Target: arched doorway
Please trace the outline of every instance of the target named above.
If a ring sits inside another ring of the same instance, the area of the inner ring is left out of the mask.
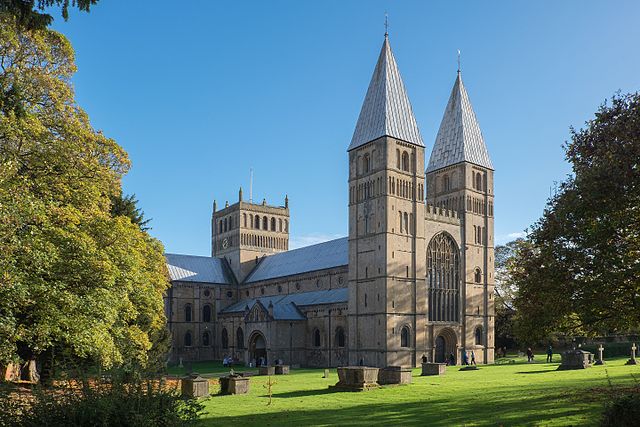
[[[440,330],[435,340],[435,349],[434,359],[436,363],[446,363],[452,353],[457,364],[457,335],[451,328],[445,328]]]
[[[249,341],[249,358],[251,362],[255,361],[255,366],[260,366],[260,364],[268,364],[266,346],[266,341],[262,333],[258,332],[253,332]]]
[[[446,345],[444,337],[440,336],[439,335],[436,339],[435,352],[435,362],[438,363],[444,363],[446,360],[445,345]]]

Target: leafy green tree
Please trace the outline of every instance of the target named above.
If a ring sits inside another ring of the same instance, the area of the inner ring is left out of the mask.
[[[560,187],[558,192],[549,202],[542,217],[533,227],[529,236],[531,244],[520,248],[510,271],[511,276],[519,291],[514,304],[517,311],[517,332],[522,339],[529,342],[543,339],[554,333],[589,335],[611,332],[625,332],[636,328],[640,322],[640,93],[624,95],[615,95],[610,102],[604,104],[582,130],[572,130],[572,139],[566,146],[566,158],[573,166],[573,173]]]
[[[127,155],[117,143],[92,128],[85,112],[76,104],[70,80],[75,69],[73,49],[65,37],[49,29],[25,30],[12,15],[0,14],[0,88],[18,88],[20,109],[3,109],[0,113],[0,362],[40,360],[46,365],[55,365],[68,360],[103,366],[148,366],[150,357],[166,338],[162,295],[169,285],[161,242],[152,238],[127,216],[112,213],[112,200],[121,196],[121,179],[130,166]]]
[[[77,7],[79,10],[89,12],[91,6],[97,3],[99,0],[3,0],[0,3],[0,13],[5,13],[14,16],[18,25],[27,29],[43,29],[49,26],[54,18],[43,10],[55,7],[59,7],[64,20],[68,20],[69,6]]]
[[[514,345],[514,339],[513,320],[515,313],[513,302],[517,294],[517,285],[511,280],[511,276],[509,272],[510,267],[514,260],[518,248],[527,242],[523,239],[518,239],[495,247],[495,337],[497,347],[509,347]]]

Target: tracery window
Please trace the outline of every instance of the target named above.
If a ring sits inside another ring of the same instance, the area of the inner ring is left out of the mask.
[[[453,238],[448,233],[440,233],[433,237],[427,248],[427,279],[429,306],[428,316],[430,321],[438,321],[459,322],[459,289],[460,271],[459,250]]]
[[[409,159],[409,155],[405,150],[402,154],[402,170],[408,172],[410,169]]]

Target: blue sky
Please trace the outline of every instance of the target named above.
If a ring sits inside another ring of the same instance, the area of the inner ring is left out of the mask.
[[[101,0],[89,14],[73,13],[68,23],[57,16],[54,27],[71,39],[76,52],[78,69],[74,82],[78,102],[90,115],[93,125],[124,146],[134,165],[124,181],[125,192],[136,194],[146,215],[152,219],[152,234],[162,240],[168,252],[208,255],[210,251],[210,220],[212,200],[236,202],[239,185],[248,193],[250,168],[254,169],[253,199],[278,204],[289,194],[291,213],[291,247],[300,246],[347,234],[347,149],[383,39],[385,10],[389,13],[390,40],[429,154],[456,74],[456,49],[462,50],[463,77],[496,169],[495,188],[496,242],[501,243],[520,233],[540,216],[554,182],[562,180],[570,170],[561,146],[569,137],[569,126],[582,127],[599,105],[617,91],[628,92],[640,89],[640,1],[379,1],[203,1],[181,2]]]

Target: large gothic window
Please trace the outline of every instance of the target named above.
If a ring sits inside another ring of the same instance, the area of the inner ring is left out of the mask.
[[[430,321],[436,321],[459,322],[459,295],[460,267],[458,247],[452,237],[445,233],[438,233],[430,242],[427,249],[427,277],[429,308],[428,316]]]

